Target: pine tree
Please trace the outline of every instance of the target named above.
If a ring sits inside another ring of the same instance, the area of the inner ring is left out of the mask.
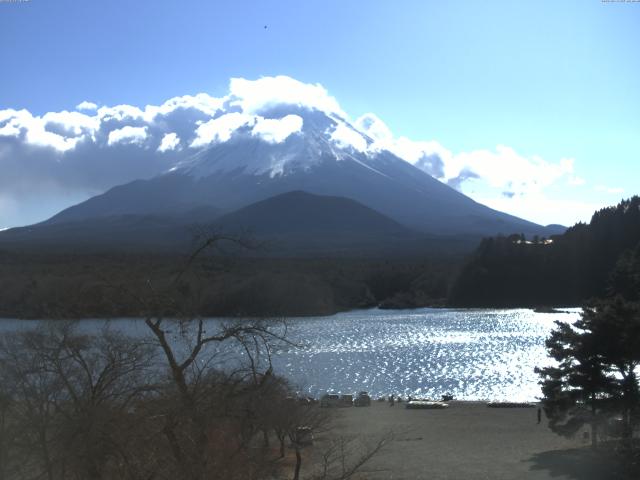
[[[566,436],[572,436],[586,425],[590,426],[592,447],[597,447],[599,431],[606,415],[607,407],[613,395],[615,380],[602,360],[597,339],[589,325],[580,320],[573,325],[563,322],[556,321],[557,329],[553,331],[546,344],[550,356],[557,362],[556,366],[535,369],[540,376],[543,395],[542,403],[551,428],[554,432]]]

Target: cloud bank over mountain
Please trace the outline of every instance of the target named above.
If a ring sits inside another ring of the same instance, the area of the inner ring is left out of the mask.
[[[281,143],[291,136],[302,134],[304,119],[295,113],[296,109],[321,111],[337,121],[337,126],[328,133],[337,146],[350,148],[371,155],[388,150],[443,182],[481,201],[499,201],[502,210],[540,221],[509,207],[526,206],[528,197],[540,201],[546,189],[554,185],[581,186],[585,181],[574,174],[574,159],[566,158],[553,162],[534,156],[527,157],[506,146],[498,145],[495,149],[454,153],[436,141],[418,141],[394,135],[384,122],[371,112],[351,121],[335,99],[320,84],[305,84],[284,75],[250,80],[235,78],[230,81],[228,95],[218,98],[203,93],[172,98],[160,105],[148,105],[143,108],[130,105],[100,106],[88,100],[79,104],[74,111],[49,112],[40,116],[26,110],[0,109],[0,228],[28,224],[45,219],[65,207],[104,191],[112,186],[140,178],[148,178],[168,170],[212,144],[227,142],[236,135],[249,135],[267,143]],[[473,189],[481,192],[474,196]]]

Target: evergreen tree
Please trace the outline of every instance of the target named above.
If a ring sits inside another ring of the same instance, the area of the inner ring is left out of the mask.
[[[611,275],[610,282],[610,293],[622,295],[626,299],[630,301],[640,301],[640,242],[634,250],[627,250],[621,254]]]
[[[615,380],[602,360],[598,346],[598,341],[590,325],[581,320],[572,325],[565,322],[556,321],[557,328],[552,333],[546,344],[550,356],[557,362],[556,366],[535,369],[540,376],[543,395],[542,403],[551,428],[554,432],[566,436],[572,436],[586,425],[590,426],[592,447],[597,447],[599,431],[604,419],[606,408],[613,395]]]
[[[594,306],[585,308],[582,321],[587,324],[597,339],[601,358],[609,370],[615,373],[615,400],[614,404],[616,412],[621,415],[623,427],[623,438],[628,447],[631,440],[637,412],[640,401],[640,394],[636,370],[640,363],[640,303],[627,301],[621,295],[614,298],[603,301]]]
[[[622,419],[624,445],[630,446],[640,404],[640,393],[636,371],[640,363],[640,305],[618,296],[612,299],[600,300],[584,308],[580,319],[572,325],[565,322],[556,322],[557,327],[546,342],[549,355],[557,362],[556,366],[535,369],[541,377],[543,405],[553,432],[569,436],[574,434],[586,424],[590,425],[592,445],[596,446],[599,433],[605,423],[618,416]]]

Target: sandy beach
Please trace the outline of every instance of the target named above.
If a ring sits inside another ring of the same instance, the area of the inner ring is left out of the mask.
[[[619,478],[608,463],[593,458],[582,435],[572,439],[566,439],[555,434],[547,427],[544,415],[541,423],[537,425],[537,408],[510,408],[500,409],[488,408],[484,402],[449,402],[450,408],[442,410],[407,410],[402,403],[391,408],[387,402],[373,402],[371,407],[336,409],[332,435],[360,435],[372,441],[392,429],[395,433],[395,440],[369,463],[360,478],[372,480],[387,479],[425,479],[438,480],[477,479],[497,480],[518,479],[590,480]],[[319,437],[314,449],[321,449],[326,438]]]

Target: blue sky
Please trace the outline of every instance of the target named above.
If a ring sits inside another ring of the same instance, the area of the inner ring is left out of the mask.
[[[171,97],[202,92],[221,97],[227,93],[230,78],[287,75],[305,83],[320,83],[353,119],[372,111],[398,137],[439,143],[454,157],[475,152],[472,162],[488,178],[466,182],[461,189],[475,199],[542,223],[585,221],[592,210],[640,192],[640,3],[581,1],[480,2],[472,1],[267,1],[78,1],[33,0],[15,3],[0,3],[0,56],[3,71],[0,92],[0,109],[27,109],[34,115],[72,109],[85,99],[100,105],[159,105]],[[503,195],[505,178],[492,177],[492,168],[504,170],[504,162],[485,167],[478,164],[495,158],[500,144],[519,157],[535,163],[537,158],[553,166],[573,158],[572,170],[533,192],[524,190],[511,197]],[[20,200],[14,200],[12,213],[5,213],[5,225],[20,223]],[[86,194],[75,190],[67,195],[74,201]],[[0,195],[0,228],[4,222]],[[24,214],[30,221],[37,213]]]

